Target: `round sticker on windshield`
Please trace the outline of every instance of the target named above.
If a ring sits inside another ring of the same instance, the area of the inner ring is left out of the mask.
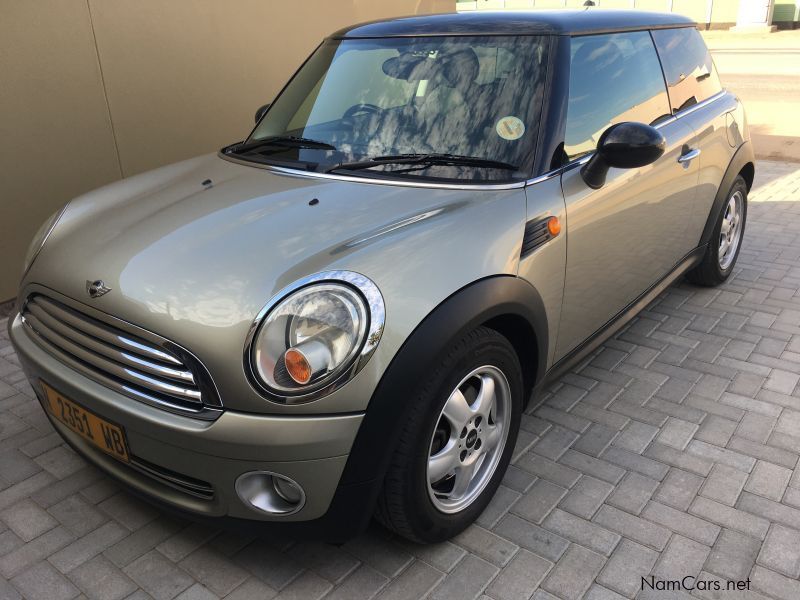
[[[497,134],[503,139],[512,141],[521,138],[526,130],[522,120],[514,116],[507,116],[498,120],[496,127]]]

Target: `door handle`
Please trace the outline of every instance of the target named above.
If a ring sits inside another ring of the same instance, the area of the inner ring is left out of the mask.
[[[687,151],[682,154],[678,159],[678,163],[684,164],[688,166],[688,163],[699,156],[702,150],[696,148]]]

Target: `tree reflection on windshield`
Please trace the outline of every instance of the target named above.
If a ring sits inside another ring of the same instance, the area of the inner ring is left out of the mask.
[[[546,66],[546,38],[538,36],[438,37],[330,40],[325,42],[305,64],[273,104],[245,144],[231,150],[246,158],[263,162],[294,160],[316,164],[321,172],[334,166],[389,155],[448,154],[482,159],[464,165],[438,161],[423,164],[406,175],[483,181],[521,179],[530,171],[537,132]],[[281,136],[292,136],[322,143],[265,147],[254,142]],[[365,176],[378,172],[399,174],[402,166],[388,162],[363,171]],[[496,167],[501,163],[520,167],[518,171]]]

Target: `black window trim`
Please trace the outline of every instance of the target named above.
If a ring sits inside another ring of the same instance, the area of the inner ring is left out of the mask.
[[[578,166],[585,164],[594,155],[595,151],[592,151],[559,167],[558,167],[531,179],[526,182],[526,186],[533,185],[560,175]],[[678,120],[683,117],[712,103],[718,100],[727,94],[727,90],[724,88],[712,96],[696,104],[686,108],[653,126],[654,128],[659,129]]]
[[[555,168],[542,167],[549,158],[542,151],[548,139],[560,138],[562,144],[567,111],[565,106],[559,123],[540,123],[539,136],[534,153],[533,171],[530,179],[500,184],[456,184],[431,181],[417,182],[371,178],[359,178],[343,175],[318,173],[242,160],[230,155],[225,151],[241,142],[224,147],[217,152],[218,157],[231,162],[272,171],[282,175],[309,178],[321,177],[327,179],[362,183],[408,187],[471,190],[504,190],[528,187],[560,175],[589,161],[594,151]],[[526,34],[521,34],[553,37],[549,51],[548,72],[546,76],[546,92],[542,98],[541,119],[552,102],[553,83],[559,74],[564,77],[556,61],[562,44],[555,42],[578,37],[645,31],[649,33],[661,67],[669,101],[672,106],[661,57],[652,34],[654,30],[693,28],[698,29],[693,23],[658,26],[646,26],[633,29],[614,29],[590,31]],[[724,86],[719,92],[696,104],[681,110],[655,125],[656,130],[686,115],[714,102],[728,93]],[[280,96],[300,69],[322,43],[329,39],[343,39],[348,36],[330,36],[320,43],[274,97]],[[417,35],[411,36],[373,36],[377,38],[392,37],[432,37],[437,34]],[[448,33],[449,36],[468,35],[481,35],[472,33]],[[562,101],[565,105],[569,96],[563,95]],[[537,175],[536,171],[545,171]]]
[[[647,32],[661,70],[662,80],[664,84],[664,90],[671,113],[668,118],[664,119],[653,125],[657,129],[673,121],[677,114],[672,112],[673,109],[669,93],[669,88],[660,55],[652,33],[653,30],[676,29],[692,27],[697,28],[687,24],[686,26],[645,27],[632,30],[617,30],[599,33],[594,32],[574,34],[568,36],[569,39],[581,37],[590,37],[604,35],[624,34],[642,32]],[[566,125],[566,121],[568,117],[568,113],[566,106],[569,96],[569,77],[566,77],[567,83],[567,87],[566,94],[563,100],[565,105],[564,110],[564,126],[562,127],[561,146],[565,143]],[[586,154],[565,163],[560,168],[585,163],[595,152],[591,151]],[[571,58],[568,64],[571,70]]]
[[[660,53],[652,30],[648,31],[651,42],[656,54],[661,71],[662,77],[667,95],[668,104],[670,108],[670,116],[674,116],[676,112],[672,102],[672,96],[670,95],[669,84],[667,80],[663,61]]]
[[[554,37],[565,38],[582,37],[620,33],[630,33],[636,31],[648,31],[659,63],[671,111],[672,105],[662,61],[652,34],[652,30],[679,29],[692,27],[696,29],[695,25],[687,24],[685,25],[674,25],[663,27],[645,27],[634,30],[616,30],[605,32],[583,32],[571,34],[561,34]],[[562,174],[569,170],[586,163],[594,154],[594,150],[580,157],[558,166],[551,168],[527,181],[526,186],[536,184]],[[720,91],[698,103],[687,107],[672,114],[667,118],[654,125],[657,130],[687,115],[708,105],[725,96],[729,92],[723,86]],[[564,115],[557,141],[562,145],[564,141],[566,115],[566,105],[564,108]],[[552,55],[554,66],[558,71],[558,65],[554,65],[557,53],[554,48]],[[565,106],[568,101],[568,88],[567,93],[562,99]],[[555,132],[550,130],[549,134],[554,136]]]

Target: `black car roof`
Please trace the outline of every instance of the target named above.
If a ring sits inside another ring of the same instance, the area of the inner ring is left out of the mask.
[[[585,8],[578,9],[515,11],[498,12],[480,11],[407,17],[363,23],[342,29],[333,34],[331,38],[368,38],[455,35],[565,35],[695,26],[695,22],[682,15],[634,10],[621,10]]]

